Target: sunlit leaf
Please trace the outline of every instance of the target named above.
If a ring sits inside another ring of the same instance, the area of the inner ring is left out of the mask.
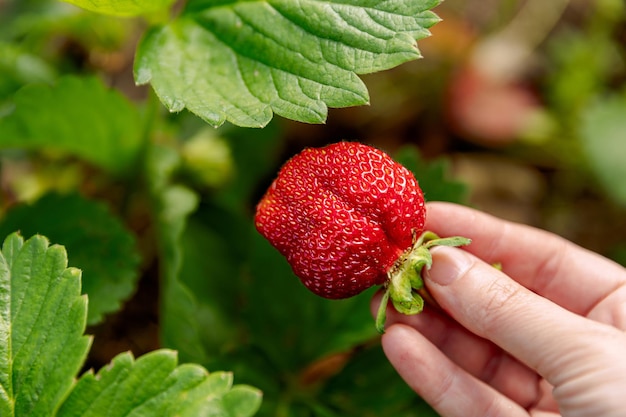
[[[64,1],[94,12],[105,14],[120,16],[134,16],[152,13],[163,10],[170,6],[175,0],[62,0]]]
[[[231,374],[223,372],[208,373],[205,369],[197,365],[187,364],[177,366],[177,357],[175,352],[167,350],[159,350],[145,355],[135,360],[130,353],[123,353],[114,358],[110,365],[100,370],[96,376],[91,371],[83,375],[59,411],[58,417],[113,417],[136,416],[164,417],[175,416],[185,417],[208,416],[245,417],[253,415],[259,407],[261,400],[261,392],[248,386],[232,386],[233,378]]]
[[[0,256],[0,415],[8,417],[53,416],[58,405],[71,388],[75,376],[82,365],[89,349],[90,339],[83,335],[87,311],[87,298],[80,295],[80,271],[74,268],[68,268],[66,251],[60,245],[49,246],[47,239],[36,235],[25,242],[21,236],[12,233],[4,242]]]
[[[135,79],[138,84],[151,83],[157,94],[168,109],[174,112],[186,108],[212,125],[219,126],[226,120],[237,125],[249,127],[263,127],[271,120],[273,113],[302,122],[321,123],[326,119],[327,107],[343,107],[366,104],[369,99],[367,89],[357,75],[388,69],[421,56],[415,42],[429,35],[427,29],[439,20],[430,10],[438,4],[439,0],[402,1],[367,1],[272,0],[268,1],[190,1],[184,16],[165,26],[151,28],[139,45],[135,62]]]

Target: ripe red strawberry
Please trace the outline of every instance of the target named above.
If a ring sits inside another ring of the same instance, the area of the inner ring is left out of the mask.
[[[423,195],[413,174],[382,151],[360,143],[340,142],[323,148],[307,149],[294,157],[283,166],[276,179],[258,205],[255,220],[257,229],[287,258],[295,273],[310,290],[323,297],[334,299],[353,296],[374,285],[385,284],[390,270],[405,251],[411,248],[415,237],[422,234],[425,220],[425,208]]]
[[[359,143],[341,142],[322,148],[304,150],[286,163],[258,205],[255,220],[258,231],[287,258],[295,273],[309,290],[323,297],[335,299],[353,296],[374,285],[384,284],[385,289],[376,320],[376,328],[383,333],[386,309],[389,299],[400,313],[417,314],[423,310],[424,298],[432,300],[425,291],[421,274],[424,267],[429,268],[432,262],[429,249],[436,245],[459,246],[469,244],[469,240],[461,237],[440,238],[431,232],[424,232],[425,210],[423,194],[413,174],[380,150]]]

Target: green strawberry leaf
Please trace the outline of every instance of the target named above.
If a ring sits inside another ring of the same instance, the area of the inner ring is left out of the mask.
[[[161,255],[160,270],[162,288],[160,333],[163,345],[177,349],[184,360],[205,361],[206,355],[201,343],[202,325],[198,318],[201,314],[195,295],[179,279],[184,255],[181,240],[189,215],[194,212],[199,202],[199,196],[184,186],[172,183],[171,178],[181,163],[179,155],[172,150],[164,147],[153,146],[149,150],[147,159],[146,176],[149,180],[150,191],[155,209],[159,248]]]
[[[360,416],[364,417],[393,416],[437,417],[438,415],[426,402],[419,398],[401,378],[386,358],[379,344],[367,346],[354,353],[341,372],[332,377],[323,388],[319,396],[323,401],[327,409],[336,410],[336,416]]]
[[[374,289],[346,300],[330,300],[319,297],[310,292],[293,273],[285,258],[258,233],[254,232],[250,242],[249,281],[245,288],[247,302],[244,311],[246,324],[250,327],[250,336],[255,344],[261,347],[277,368],[290,373],[296,372],[325,356],[347,350],[376,336],[374,321],[370,313],[369,305]],[[292,343],[297,343],[298,348],[294,349]]]
[[[180,298],[181,305],[172,303],[163,307],[171,317],[168,327],[162,330],[163,340],[166,346],[182,350],[188,360],[199,361],[211,369],[231,369],[241,381],[263,389],[265,399],[259,415],[276,415],[278,409],[288,407],[290,415],[298,415],[295,410],[304,406],[300,398],[282,399],[284,392],[299,389],[296,382],[305,375],[311,374],[312,384],[318,381],[313,371],[319,361],[330,355],[340,354],[376,337],[373,320],[369,312],[370,292],[349,300],[334,301],[322,299],[309,292],[293,274],[285,259],[261,236],[254,230],[250,222],[208,201],[204,201],[200,209],[187,219],[187,226],[179,241],[182,263],[176,282],[184,286],[188,298]]]
[[[42,416],[75,417],[104,416],[181,416],[216,415],[228,417],[245,417],[253,415],[260,407],[262,393],[257,389],[243,385],[233,386],[233,375],[225,372],[208,373],[202,366],[187,364],[179,366],[176,353],[168,350],[158,350],[135,360],[130,353],[122,353],[96,375],[90,370],[75,383],[75,376],[85,360],[91,339],[83,335],[87,311],[87,297],[80,296],[81,272],[76,268],[67,268],[67,256],[63,246],[49,246],[47,239],[38,235],[25,242],[18,234],[12,234],[5,240],[0,256],[0,415],[10,417]]]
[[[175,0],[62,0],[88,10],[103,14],[122,16],[133,16],[149,14],[164,10],[172,4]]]
[[[69,251],[72,264],[84,271],[83,292],[89,295],[89,305],[88,324],[94,324],[101,321],[104,315],[118,310],[122,302],[128,298],[135,289],[138,277],[140,259],[133,235],[123,225],[103,204],[88,200],[78,195],[61,196],[54,194],[49,194],[30,205],[18,206],[8,211],[0,223],[0,235],[6,235],[14,230],[20,230],[25,236],[40,233],[65,246]]]
[[[159,98],[170,111],[176,112],[185,108],[216,127],[227,121],[244,127],[263,127],[271,120],[273,113],[299,121],[314,123],[324,123],[329,107],[344,107],[366,104],[369,100],[367,89],[357,75],[381,71],[420,57],[415,41],[430,35],[427,29],[440,20],[430,11],[440,0],[395,1],[315,0],[268,0],[260,1],[190,1],[182,17],[165,26],[153,27],[145,35],[138,48],[135,61],[135,79],[137,84],[151,83]]]
[[[262,129],[252,130],[233,127],[229,129],[223,128],[225,138],[229,144],[235,164],[233,177],[228,187],[224,187],[216,198],[222,204],[230,207],[237,211],[244,207],[248,216],[248,203],[255,198],[254,193],[258,191],[259,179],[274,175],[280,149],[284,145],[282,141],[283,133],[274,122]]]
[[[96,78],[63,77],[55,86],[39,85],[28,85],[17,92],[14,98],[15,111],[0,119],[0,148],[16,148],[34,150],[51,149],[80,157],[115,174],[130,170],[135,166],[142,144],[141,122],[137,109],[119,93],[108,89]]]
[[[239,264],[226,240],[194,215],[190,219],[180,241],[184,257],[179,276],[180,282],[192,293],[197,304],[193,315],[188,319],[197,322],[204,331],[198,334],[200,343],[203,351],[203,356],[199,358],[194,357],[189,359],[195,361],[201,361],[218,356],[222,351],[224,345],[235,339],[236,333],[234,324],[239,318],[238,307],[238,293],[241,283],[239,279]],[[172,341],[177,338],[176,333],[181,333],[177,326],[172,326],[164,330],[164,339]],[[223,221],[229,221],[223,217],[219,218]]]
[[[237,328],[246,325],[237,321],[241,319],[241,304],[245,275],[242,271],[249,252],[248,241],[251,233],[248,206],[251,194],[257,185],[258,179],[274,169],[274,158],[279,136],[274,128],[251,131],[236,128],[219,130],[228,142],[235,165],[232,173],[231,186],[213,190],[212,198],[203,200],[201,209],[195,210],[195,205],[189,206],[175,217],[159,220],[161,233],[167,234],[166,239],[162,240],[163,264],[163,278],[167,283],[162,300],[162,315],[161,338],[164,346],[180,351],[181,360],[213,365],[227,345],[239,344]],[[158,154],[151,159],[154,165],[147,176],[152,182],[152,194],[157,202],[158,212],[173,206],[184,200],[174,198],[165,200],[168,190],[174,187],[182,190],[181,186],[172,183],[172,177],[178,170],[182,161],[174,152],[161,148],[155,148]],[[189,122],[202,128],[206,125],[195,117],[185,116]]]
[[[442,158],[427,162],[423,160],[417,147],[409,145],[403,147],[394,155],[394,159],[413,172],[424,194],[427,201],[446,201],[462,204],[467,202],[468,192],[468,186],[462,182],[449,178],[449,160]]]
[[[54,416],[59,403],[67,394],[73,384],[73,380],[83,363],[90,345],[90,338],[83,335],[87,313],[87,298],[80,295],[81,272],[74,268],[67,268],[67,254],[61,246],[49,246],[47,239],[41,236],[35,236],[25,242],[18,234],[11,234],[4,242],[0,256],[0,415],[8,417],[43,416]]]
[[[30,53],[18,45],[0,42],[0,100],[3,100],[13,94],[21,87],[26,84],[34,82],[47,83],[52,83],[55,75],[55,69],[38,56]]]
[[[608,194],[621,204],[626,206],[626,184],[623,179],[626,178],[626,166],[623,159],[626,154],[626,118],[626,93],[619,96],[615,95],[592,103],[583,113],[579,126],[579,134],[585,154],[588,158],[589,164]]]
[[[193,417],[201,415],[237,417],[253,416],[261,404],[261,392],[251,387],[240,385],[232,387],[233,375],[225,372],[214,372],[210,374],[202,367],[192,364],[177,365],[178,360],[175,352],[163,349],[144,355],[135,361],[131,353],[123,353],[114,358],[110,365],[102,369],[95,376],[92,371],[84,374],[60,409],[57,417],[110,417],[137,416],[166,417],[170,416]]]

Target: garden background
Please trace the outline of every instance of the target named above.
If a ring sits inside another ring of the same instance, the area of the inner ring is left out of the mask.
[[[98,371],[120,353],[131,351],[135,358],[163,347],[178,351],[178,364],[195,363],[213,372],[230,371],[243,399],[220,397],[227,415],[294,416],[436,416],[402,381],[384,358],[368,307],[374,289],[349,300],[331,301],[314,296],[294,277],[286,261],[253,229],[254,206],[282,164],[301,149],[343,140],[360,141],[383,149],[415,172],[428,200],[452,201],[551,231],[626,265],[626,7],[622,0],[529,0],[363,1],[152,1],[74,1],[89,10],[53,0],[0,0],[0,238],[19,230],[25,240],[37,233],[66,248],[69,266],[82,269],[82,292],[89,297],[85,334],[94,335],[89,352],[81,350],[73,372]],[[0,383],[21,405],[9,415],[25,416],[34,404],[19,392],[46,392],[46,377],[39,384],[19,376],[35,362],[22,361],[6,347],[0,351]],[[53,320],[39,329],[36,307],[30,325],[16,321],[15,307],[0,303],[12,325],[0,332],[16,346],[23,334],[44,334],[51,341],[66,337]],[[42,289],[22,292],[7,274],[4,283],[11,303],[45,303]],[[59,400],[74,384],[70,379],[49,407],[63,416]],[[21,247],[15,236],[2,250],[11,267],[10,249]],[[294,27],[307,29],[299,44],[289,36]],[[54,358],[44,347],[39,353],[43,361]],[[272,85],[249,81],[265,75]],[[319,63],[310,57],[318,47],[321,52]],[[378,39],[374,21],[385,29]],[[423,58],[417,60],[416,39]]]

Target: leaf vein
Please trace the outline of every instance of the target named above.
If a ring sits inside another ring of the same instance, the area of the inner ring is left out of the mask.
[[[279,38],[272,36],[271,31],[269,33],[262,30],[249,20],[245,18],[242,14],[235,9],[233,11],[242,21],[245,24],[251,29],[268,40],[272,42],[281,48],[291,53],[304,59],[314,65],[318,65],[321,63],[315,61],[309,57],[305,55],[300,51],[291,48],[283,42],[280,41]],[[259,62],[259,61],[248,56],[243,54],[241,51],[236,51],[240,54],[256,61]],[[266,65],[266,63],[260,62]],[[273,67],[279,69],[279,67]],[[231,48],[233,47],[229,45]]]
[[[231,50],[237,55],[240,55],[268,67],[283,71],[308,80],[318,84],[324,85],[352,93],[358,95],[362,94],[357,90],[348,89],[343,83],[337,81],[336,77],[330,77],[324,80],[328,84],[324,84],[317,80],[303,74],[296,74],[285,69],[263,62],[255,57],[236,49],[217,32],[212,30],[213,35],[226,47]],[[347,71],[340,66],[327,61],[317,62],[305,56],[300,52],[284,45],[280,42],[272,37],[267,35],[246,19],[237,11],[233,9],[233,12],[241,19],[244,24],[257,33],[278,46],[304,59],[308,62],[317,67],[324,64],[329,65],[342,71]],[[220,96],[224,97],[221,93]],[[230,103],[234,105],[236,103]],[[333,81],[335,82],[333,86]]]

